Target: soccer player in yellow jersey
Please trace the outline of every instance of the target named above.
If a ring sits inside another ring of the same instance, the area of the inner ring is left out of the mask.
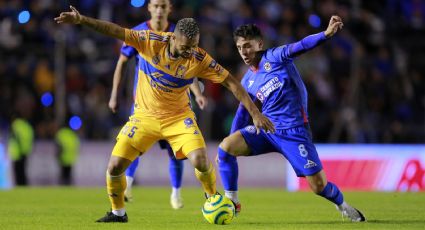
[[[191,18],[187,18],[179,20],[173,33],[156,32],[144,30],[138,31],[123,28],[115,24],[81,15],[72,5],[69,12],[63,12],[54,20],[58,23],[80,24],[88,27],[100,33],[122,40],[127,44],[137,49],[141,58],[138,64],[139,68],[139,80],[137,86],[135,99],[134,114],[120,132],[110,158],[106,174],[107,190],[112,207],[112,211],[96,222],[127,222],[128,218],[124,206],[124,192],[126,185],[124,172],[133,160],[150,148],[152,144],[161,139],[166,139],[171,146],[177,158],[188,158],[195,169],[195,174],[208,197],[216,193],[216,183],[215,170],[207,156],[205,143],[201,133],[195,121],[194,115],[189,104],[188,88],[194,77],[207,79],[225,85],[245,107],[251,116],[258,133],[262,129],[267,132],[274,132],[274,127],[270,120],[260,112],[241,85],[227,70],[222,67],[203,50],[198,47],[199,39],[199,28],[195,20]]]
[[[144,22],[132,28],[134,30],[148,30],[166,32],[173,32],[175,28],[175,24],[168,21],[168,16],[171,12],[172,6],[170,0],[150,0],[147,8],[150,15],[150,20]],[[121,48],[121,52],[115,69],[111,95],[109,103],[109,108],[115,113],[118,106],[118,89],[121,82],[123,70],[131,58],[135,56],[136,62],[135,68],[133,98],[135,95],[137,87],[139,67],[138,62],[141,57],[136,49],[133,47],[124,43]],[[161,149],[166,149],[169,156],[169,171],[172,190],[171,191],[170,202],[172,209],[179,209],[183,207],[183,200],[181,196],[181,188],[184,164],[182,160],[177,160],[174,155],[174,152],[166,140],[160,140],[159,143]],[[125,201],[131,202],[133,200],[132,191],[132,185],[136,171],[138,167],[140,158],[138,156],[125,171],[127,186],[124,193]],[[200,109],[203,110],[207,105],[207,99],[202,93],[198,84],[198,79],[194,77],[194,82],[190,85],[190,89]],[[133,114],[133,107],[132,105],[131,114]]]

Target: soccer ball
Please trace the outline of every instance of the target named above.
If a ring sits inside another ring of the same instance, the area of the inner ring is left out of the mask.
[[[224,225],[225,224],[230,224],[233,219],[235,215],[235,207],[231,200],[224,196],[217,194],[207,199],[202,209],[202,212],[204,217],[209,223],[214,224]]]

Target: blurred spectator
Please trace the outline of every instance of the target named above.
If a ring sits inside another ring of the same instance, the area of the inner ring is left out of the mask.
[[[267,46],[276,46],[293,42],[311,33],[319,32],[326,27],[323,20],[335,13],[344,19],[344,30],[330,42],[308,54],[296,62],[309,90],[309,105],[312,128],[317,142],[355,142],[376,143],[425,142],[425,42],[425,4],[423,0],[338,1],[334,0],[314,1],[278,0],[225,0],[213,1],[175,0],[171,19],[175,20],[184,17],[194,17],[198,19],[202,33],[200,46],[204,48],[224,66],[240,78],[243,69],[232,40],[232,30],[242,23],[257,23],[265,33]],[[60,70],[54,65],[58,54],[55,47],[56,34],[65,34],[66,39],[65,68],[64,73],[66,80],[66,107],[70,114],[79,114],[85,122],[82,138],[103,139],[112,137],[111,131],[121,126],[127,118],[124,105],[115,117],[108,113],[107,105],[116,58],[119,53],[120,43],[84,30],[78,27],[57,27],[51,18],[69,6],[67,2],[47,0],[29,1],[18,0],[0,4],[0,107],[12,108],[16,102],[14,96],[20,87],[25,87],[36,102],[46,90],[55,91],[53,74]],[[201,128],[206,136],[218,141],[227,135],[227,129],[238,104],[219,86],[206,82],[205,94],[212,99],[210,108],[202,114],[209,122],[202,121]],[[109,1],[72,1],[86,15],[106,19],[127,27],[135,27],[135,22],[144,21],[148,16],[146,7],[134,8],[127,1],[117,0]],[[44,111],[38,102],[29,118],[35,127],[44,126],[45,116],[54,117],[55,109]],[[28,9],[32,16],[27,24],[19,24],[15,18],[21,9]],[[121,104],[131,104],[132,82],[128,80],[124,100]],[[12,122],[12,112],[3,109],[0,113],[0,120]],[[55,135],[45,133],[38,127],[35,135],[42,138]]]
[[[60,128],[57,132],[55,136],[55,141],[57,148],[57,155],[61,170],[60,179],[60,185],[72,185],[72,170],[73,166],[77,161],[80,150],[80,140],[77,133],[65,126]]]

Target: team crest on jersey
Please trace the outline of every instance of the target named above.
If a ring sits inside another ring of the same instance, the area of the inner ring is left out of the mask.
[[[146,35],[147,37],[146,33],[147,32],[143,30],[138,32],[139,38],[141,40],[146,40]]]
[[[217,64],[218,63],[214,60],[212,60],[209,66],[211,68],[215,68]]]
[[[253,125],[245,127],[245,129],[248,133],[253,134],[257,133],[256,132],[256,130],[255,126],[251,126]]]
[[[270,62],[266,62],[264,65],[264,68],[267,72],[271,70],[271,66]]]
[[[175,77],[180,78],[184,78],[184,76],[187,70],[185,66],[181,65],[179,65],[176,71]]]
[[[190,118],[186,118],[184,121],[184,123],[187,129],[188,128],[195,126],[194,125],[194,121]]]
[[[157,54],[153,56],[152,59],[152,63],[156,65],[160,62],[160,56]]]

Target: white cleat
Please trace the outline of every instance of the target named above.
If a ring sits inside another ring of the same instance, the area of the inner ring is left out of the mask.
[[[184,204],[183,206],[183,199],[181,197],[177,196],[171,196],[170,199],[170,203],[172,208],[176,210],[179,209],[183,208]]]
[[[366,221],[366,219],[365,217],[360,211],[346,203],[345,201],[344,203],[339,206],[336,206],[337,210],[341,212],[344,219],[344,217],[345,217],[349,219],[353,222],[362,222]]]
[[[133,202],[133,199],[132,192],[131,188],[127,188],[124,192],[124,198],[125,202]]]

